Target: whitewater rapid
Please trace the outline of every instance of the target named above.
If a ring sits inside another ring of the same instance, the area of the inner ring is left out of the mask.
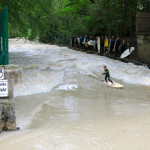
[[[145,66],[138,66],[134,64],[130,63],[124,63],[117,60],[113,60],[105,57],[94,55],[87,54],[82,52],[72,50],[66,47],[61,47],[54,45],[43,44],[34,42],[27,41],[25,42],[22,40],[11,39],[9,47],[10,51],[10,57],[14,58],[9,62],[13,64],[18,64],[21,68],[23,72],[23,82],[17,85],[15,89],[15,96],[29,95],[33,94],[49,92],[51,89],[58,87],[57,88],[71,89],[78,88],[78,81],[69,81],[71,76],[75,74],[80,74],[88,76],[92,76],[101,80],[105,77],[101,76],[103,72],[103,66],[106,65],[110,72],[112,78],[116,81],[145,86],[150,86],[150,70]]]

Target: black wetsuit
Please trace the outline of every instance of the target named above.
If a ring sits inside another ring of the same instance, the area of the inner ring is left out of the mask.
[[[112,84],[113,82],[114,81],[110,80],[110,76],[109,71],[107,68],[105,71],[106,72],[101,75],[105,75],[105,80],[107,83],[107,77],[108,79]]]

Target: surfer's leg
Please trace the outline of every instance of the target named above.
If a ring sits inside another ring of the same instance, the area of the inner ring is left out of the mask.
[[[110,79],[110,75],[109,74],[108,79],[112,84],[114,82]]]
[[[106,74],[105,76],[105,80],[107,83],[107,80],[108,76]]]

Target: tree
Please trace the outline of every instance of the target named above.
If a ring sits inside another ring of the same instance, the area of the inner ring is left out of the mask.
[[[127,36],[136,34],[136,13],[139,11],[145,11],[150,12],[150,1],[148,0],[87,0],[31,0],[24,0],[26,1],[20,0],[1,0],[0,5],[0,9],[7,5],[9,9],[9,31],[10,37],[26,37],[29,39],[39,38],[40,41],[45,42],[51,42],[67,44],[71,35],[75,34],[79,35],[90,34],[94,35],[101,34]]]

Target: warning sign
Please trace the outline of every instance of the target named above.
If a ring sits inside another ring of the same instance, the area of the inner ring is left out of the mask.
[[[0,80],[0,97],[8,97],[8,80]]]

